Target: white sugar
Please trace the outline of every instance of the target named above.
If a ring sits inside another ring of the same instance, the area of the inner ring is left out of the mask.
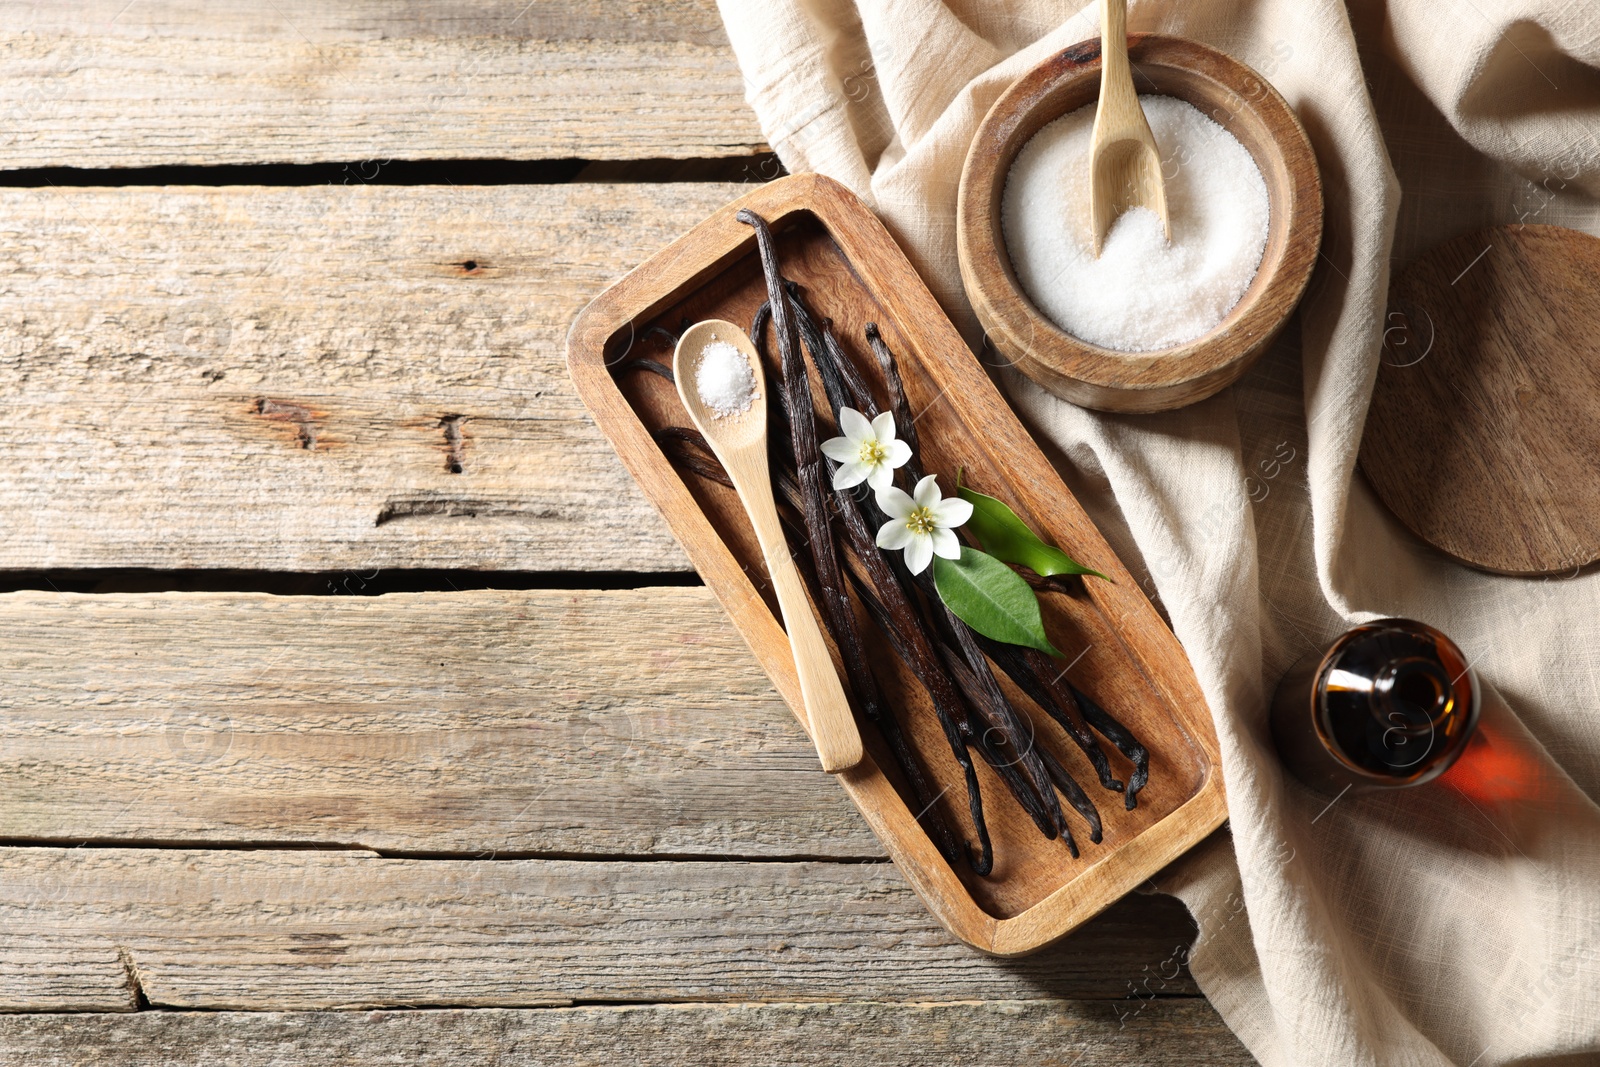
[[[716,418],[728,417],[749,410],[755,398],[756,384],[754,373],[744,353],[727,341],[713,340],[704,347],[695,382],[700,399]]]
[[[1219,325],[1249,287],[1259,267],[1267,240],[1269,215],[1267,186],[1251,155],[1233,135],[1190,104],[1172,97],[1147,95],[1140,98],[1162,158],[1172,239],[1167,244],[1157,215],[1142,207],[1125,212],[1110,229],[1097,260],[1090,249],[1089,154],[1096,106],[1089,104],[1043,127],[1022,149],[1008,172],[1002,203],[1002,219],[1007,251],[1022,288],[1038,309],[1066,332],[1100,347],[1132,352],[1155,351],[1192,341]]]

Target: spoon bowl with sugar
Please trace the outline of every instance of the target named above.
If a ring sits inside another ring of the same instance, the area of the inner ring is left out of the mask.
[[[1106,236],[1116,219],[1130,208],[1143,207],[1157,215],[1167,241],[1171,241],[1172,232],[1165,191],[1161,157],[1135,87],[1129,61],[1126,28],[1126,0],[1100,0],[1102,30],[1100,87],[1090,153],[1090,199],[1092,252],[1098,258]]]
[[[861,736],[795,564],[776,509],[767,448],[767,397],[763,366],[753,343],[739,326],[723,320],[704,320],[685,330],[674,351],[673,368],[678,392],[688,414],[728,474],[752,524],[776,595],[798,674],[808,728],[825,772],[838,774],[859,764],[864,757]]]

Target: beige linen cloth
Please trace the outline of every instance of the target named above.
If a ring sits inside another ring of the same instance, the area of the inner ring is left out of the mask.
[[[1264,1065],[1600,1065],[1600,700],[1600,576],[1591,569],[1542,581],[1493,577],[1449,563],[1407,534],[1376,500],[1354,464],[1380,352],[1389,272],[1441,240],[1491,223],[1552,223],[1600,231],[1600,0],[1218,0],[1137,0],[1129,29],[1184,35],[1223,49],[1267,76],[1300,115],[1319,156],[1328,199],[1323,254],[1297,323],[1242,383],[1199,405],[1159,416],[1100,416],[1052,398],[1006,367],[997,368],[1015,403],[1123,557],[1169,617],[1196,668],[1221,738],[1232,828],[1165,872],[1155,886],[1182,897],[1200,925],[1190,964],[1196,981]],[[1001,90],[1049,52],[1098,34],[1094,10],[1052,0],[720,0],[753,108],[786,167],[830,174],[864,197],[886,222],[969,341],[993,364],[960,286],[953,232],[959,172],[974,128]],[[1407,792],[1326,800],[1287,778],[1275,761],[1264,715],[1272,688],[1290,661],[1356,622],[1382,615],[1416,616],[1449,632],[1473,659],[1489,695],[1474,773]]]

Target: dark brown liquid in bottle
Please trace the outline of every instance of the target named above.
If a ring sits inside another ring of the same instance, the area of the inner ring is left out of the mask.
[[[1287,766],[1310,785],[1334,790],[1350,786],[1379,787],[1417,784],[1441,774],[1459,755],[1477,719],[1478,697],[1475,679],[1459,649],[1439,631],[1410,620],[1386,619],[1349,630],[1324,653],[1310,655],[1286,675],[1273,704],[1273,733]]]

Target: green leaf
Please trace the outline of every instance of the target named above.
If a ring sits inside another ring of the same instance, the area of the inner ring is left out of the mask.
[[[1000,642],[1031,647],[1058,657],[1062,655],[1050,642],[1044,631],[1038,601],[1032,589],[1016,572],[991,555],[963,546],[959,560],[934,557],[935,587],[946,606],[976,632]]]
[[[958,484],[957,490],[961,498],[972,504],[975,511],[964,527],[974,534],[987,552],[1002,561],[1028,567],[1042,577],[1067,574],[1086,574],[1106,579],[1105,575],[1079,564],[1060,550],[1044,542],[1002,501]]]

